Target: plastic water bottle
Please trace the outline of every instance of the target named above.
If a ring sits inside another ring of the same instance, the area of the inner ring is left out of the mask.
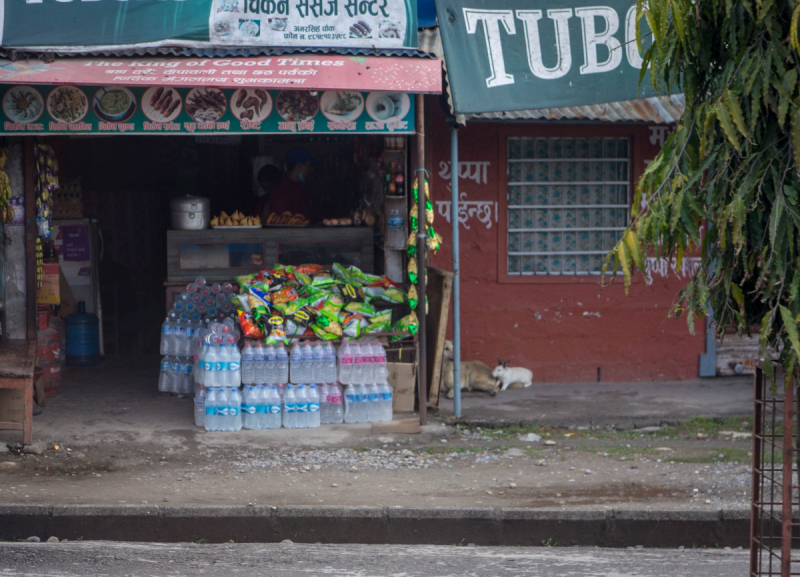
[[[197,393],[195,393],[194,404],[194,414],[196,427],[205,427],[205,391],[201,384]]]
[[[309,383],[321,383],[325,382],[325,348],[319,340],[312,348],[313,354],[312,373],[309,379]]]
[[[192,375],[194,366],[193,364],[192,357],[186,357],[183,359],[182,366],[183,388],[181,392],[185,394],[191,394],[194,390],[194,385]]]
[[[355,384],[364,384],[364,352],[357,342],[353,346],[353,369],[352,382]]]
[[[160,354],[164,355],[168,355],[170,352],[170,342],[172,334],[173,327],[171,321],[168,316],[162,326],[160,345]]]
[[[184,339],[181,354],[185,356],[190,356],[192,353],[192,344],[194,336],[195,326],[193,320],[190,318],[186,323],[184,329]]]
[[[271,423],[272,418],[270,405],[271,403],[270,397],[271,397],[272,390],[270,386],[261,384],[257,388],[257,412],[259,416],[258,422],[260,429],[272,428]],[[278,408],[278,413],[280,413],[280,405]],[[278,419],[280,420],[280,415],[278,414]],[[281,426],[279,422],[277,426]]]
[[[322,383],[319,389],[320,421],[321,424],[328,424],[331,422],[330,403],[329,394],[330,396],[330,388],[326,383]]]
[[[314,347],[312,346],[310,341],[306,341],[301,349],[303,360],[303,377],[301,381],[303,383],[313,383],[314,361]]]
[[[243,421],[241,410],[242,399],[237,387],[228,391],[229,405],[229,417],[231,421],[231,428],[228,430],[238,431],[242,429]]]
[[[353,349],[348,341],[340,348],[339,355],[339,382],[345,385],[352,384],[353,382],[353,364],[354,366]]]
[[[380,385],[381,395],[381,415],[379,420],[386,422],[392,421],[393,417],[393,388],[385,381]]]
[[[286,428],[296,428],[296,397],[292,385],[288,385],[284,394],[283,417],[283,426]]]
[[[254,385],[246,385],[243,390],[244,413],[243,426],[246,429],[259,429],[258,422],[259,415],[257,409],[258,404],[257,395]]]
[[[285,348],[282,344],[278,344],[276,351],[277,357],[276,373],[274,381],[277,384],[288,384],[289,359]]]
[[[392,209],[389,214],[386,221],[387,225],[387,245],[394,247],[402,247],[406,237],[405,234],[404,219],[398,209]]]
[[[254,350],[249,341],[246,341],[243,350],[242,349],[241,363],[242,383],[246,385],[252,384],[256,382],[254,375]]]
[[[330,418],[330,423],[335,424],[340,424],[344,422],[344,412],[342,388],[334,382],[329,385]]]
[[[363,367],[364,376],[362,381],[366,384],[370,384],[375,382],[375,370],[373,354],[374,354],[374,344],[367,342],[361,345],[363,360],[364,358]]]
[[[229,415],[228,406],[228,398],[226,390],[223,388],[216,388],[216,402],[217,430],[220,431],[227,431],[229,426],[228,413]]]
[[[276,367],[277,359],[277,353],[275,347],[268,345],[264,351],[262,348],[264,360],[260,362],[259,377],[261,380],[258,382],[267,383],[273,383],[277,381],[277,371]]]
[[[298,342],[292,348],[290,357],[291,365],[291,382],[297,384],[302,383],[304,374],[303,367],[303,356],[301,346]]]
[[[308,403],[308,409],[307,426],[310,428],[315,428],[319,427],[321,423],[320,398],[316,386],[311,384],[307,393]]]
[[[388,376],[386,352],[380,341],[375,341],[373,344],[373,361],[375,369],[375,381],[379,383],[386,381]]]
[[[296,400],[296,428],[306,428],[310,425],[308,423],[309,401],[306,392],[306,387],[301,383],[295,392]]]
[[[169,360],[171,367],[169,383],[169,393],[177,393],[179,388],[182,374],[181,365],[179,358],[175,356],[171,356]]]
[[[172,355],[180,354],[183,347],[184,331],[184,323],[183,319],[179,318],[174,321],[171,335],[172,337],[170,350]]]
[[[338,377],[337,372],[336,351],[332,343],[329,341],[324,345],[325,353],[324,360],[325,368],[323,382],[331,383],[337,380]]]
[[[172,372],[172,365],[168,356],[164,356],[161,361],[161,365],[158,388],[160,392],[169,392],[171,388]]]
[[[220,372],[217,367],[217,348],[210,342],[204,345],[205,350],[203,366],[204,368],[206,384],[209,387],[216,387],[221,386],[218,376]]]
[[[205,400],[205,419],[204,426],[207,431],[214,431],[219,430],[217,411],[217,396],[216,389],[212,388],[209,388]]]
[[[267,398],[268,400],[268,423],[266,428],[276,429],[277,428],[281,428],[281,398],[277,386],[271,386],[269,390]]]
[[[344,422],[349,424],[358,422],[356,405],[358,404],[357,392],[354,385],[348,384],[345,389],[344,396],[345,405],[344,410]]]
[[[367,392],[367,414],[368,422],[374,423],[380,421],[381,411],[381,395],[378,386],[374,383],[366,386]]]
[[[367,392],[364,384],[354,385],[356,392],[357,401],[356,404],[356,418],[358,423],[364,423],[368,422],[367,411]]]
[[[229,361],[228,368],[230,374],[229,381],[231,385],[237,388],[241,383],[241,356],[236,341],[236,337],[232,336],[228,336],[228,347],[229,351],[228,356]]]

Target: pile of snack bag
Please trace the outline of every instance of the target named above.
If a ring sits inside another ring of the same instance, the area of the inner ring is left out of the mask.
[[[415,286],[407,293],[388,278],[365,273],[353,266],[346,268],[338,264],[328,268],[315,264],[288,266],[277,264],[271,269],[237,277],[240,293],[232,298],[243,334],[246,338],[265,339],[267,344],[287,343],[294,337],[314,335],[324,341],[346,339],[356,340],[363,336],[390,332],[405,333],[393,336],[393,341],[417,333],[418,321],[415,311],[392,324],[392,310],[381,310],[381,305],[415,304],[418,299]]]

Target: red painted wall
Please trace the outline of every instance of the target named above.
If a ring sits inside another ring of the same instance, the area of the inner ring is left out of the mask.
[[[505,278],[506,216],[506,139],[510,136],[629,136],[632,150],[632,186],[657,152],[660,143],[652,144],[650,126],[636,125],[548,123],[544,124],[486,123],[472,122],[459,130],[460,162],[488,162],[485,184],[482,173],[477,180],[460,177],[459,188],[469,201],[491,201],[492,213],[488,224],[484,212],[476,212],[460,227],[462,360],[481,360],[494,367],[497,357],[510,358],[512,365],[532,368],[535,382],[595,381],[600,368],[602,381],[675,380],[697,378],[699,355],[704,351],[703,322],[696,322],[697,336],[690,336],[685,319],[667,319],[667,311],[684,281],[671,272],[668,278],[654,276],[651,286],[644,283],[639,273],[626,298],[621,281],[601,290],[599,277],[527,277],[523,279]],[[450,201],[450,135],[438,99],[427,100],[428,127],[436,230],[445,238],[443,248],[433,257],[432,265],[451,270],[451,224],[440,214],[438,201]]]

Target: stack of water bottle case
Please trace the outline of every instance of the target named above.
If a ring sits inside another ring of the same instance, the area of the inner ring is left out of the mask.
[[[386,351],[378,340],[342,343],[337,350],[332,342],[294,340],[290,355],[283,344],[267,344],[261,340],[245,339],[243,350],[239,350],[240,333],[234,320],[223,311],[215,311],[216,321],[207,314],[198,320],[193,317],[198,311],[186,310],[185,299],[179,298],[162,328],[161,351],[164,356],[158,390],[181,394],[193,390],[195,394],[195,424],[209,431],[237,431],[243,429],[308,428],[328,424],[392,421],[393,390],[387,381]],[[206,279],[199,278],[193,284],[199,290],[186,289],[189,295],[202,294]],[[230,297],[229,285],[219,285],[219,294]]]

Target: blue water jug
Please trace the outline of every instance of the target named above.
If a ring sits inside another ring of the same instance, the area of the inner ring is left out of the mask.
[[[78,312],[69,316],[66,321],[66,365],[73,367],[92,367],[98,365],[100,360],[99,343],[99,320],[96,315],[85,312],[85,301],[78,301]]]

